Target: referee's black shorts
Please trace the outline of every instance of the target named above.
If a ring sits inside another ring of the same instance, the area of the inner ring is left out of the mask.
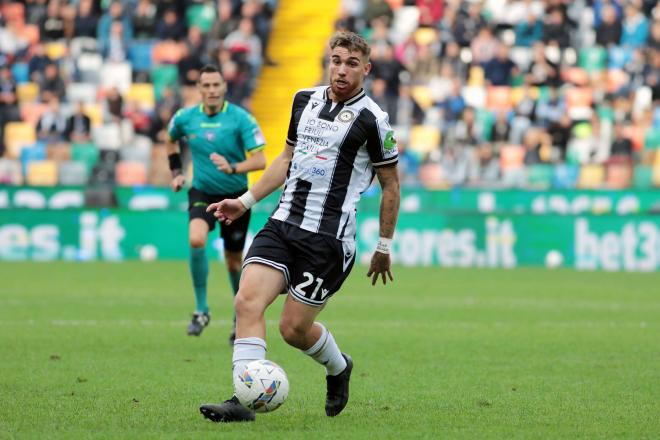
[[[210,231],[214,231],[217,221],[212,212],[207,212],[206,209],[211,203],[215,203],[225,199],[231,199],[236,198],[243,194],[247,189],[238,193],[233,194],[215,195],[205,193],[193,187],[188,190],[188,202],[189,220],[197,218],[203,219],[208,225]],[[251,210],[249,210],[229,225],[220,224],[220,235],[224,242],[224,250],[232,252],[239,252],[243,251],[246,239],[251,214]]]

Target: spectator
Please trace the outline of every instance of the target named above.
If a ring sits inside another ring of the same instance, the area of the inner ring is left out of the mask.
[[[624,124],[618,121],[614,126],[614,136],[610,151],[610,156],[617,158],[621,157],[631,159],[632,158],[633,150],[632,143],[629,138],[625,136],[624,131]]]
[[[39,120],[36,128],[37,132],[37,138],[41,141],[49,143],[56,143],[61,142],[65,139],[66,125],[66,121],[61,112],[59,99],[54,95],[47,100],[48,107]]]
[[[475,146],[483,142],[484,139],[483,134],[484,134],[481,126],[476,120],[476,113],[474,108],[467,106],[463,112],[462,118],[458,121],[453,129],[453,142],[462,146]]]
[[[537,105],[536,100],[532,97],[530,89],[526,84],[523,88],[523,93],[522,97],[515,106],[513,111],[514,115],[512,120],[509,141],[515,144],[520,144],[522,141],[523,135],[531,126],[536,117],[536,109]]]
[[[0,55],[9,55],[13,57],[22,57],[29,44],[27,40],[20,35],[20,30],[19,25],[15,22],[9,22],[6,27],[0,26]],[[4,61],[0,61],[0,62],[4,63]]]
[[[42,80],[47,66],[51,63],[50,59],[46,55],[45,47],[42,43],[38,43],[34,45],[31,57],[28,64],[28,69],[30,80],[33,82],[40,83]]]
[[[64,137],[67,141],[75,143],[88,143],[91,139],[91,119],[85,114],[84,105],[81,101],[76,104],[76,112],[67,119],[64,133]]]
[[[490,143],[484,143],[479,146],[475,152],[474,163],[473,183],[482,186],[490,187],[498,184],[500,176],[500,168],[499,159],[492,144]]]
[[[95,14],[93,8],[94,7],[93,0],[80,0],[77,13],[74,22],[74,33],[75,37],[87,37],[94,38],[97,34],[97,28],[98,18]]]
[[[603,6],[602,15],[602,21],[596,32],[596,41],[598,45],[603,46],[618,45],[621,39],[622,29],[621,23],[618,18],[615,8],[611,5]]]
[[[132,23],[134,35],[134,38],[139,39],[149,39],[153,37],[156,25],[157,18],[156,14],[158,10],[151,0],[139,0],[132,16]]]
[[[562,49],[566,48],[570,46],[570,28],[568,24],[564,13],[560,7],[553,7],[548,13],[543,28],[543,41],[549,44],[557,44]]]
[[[239,18],[232,14],[232,4],[231,0],[218,0],[217,6],[218,14],[218,18],[214,23],[209,33],[209,40],[223,40],[232,32],[238,28]]]
[[[660,50],[660,16],[652,23],[648,43],[649,49],[656,51]]]
[[[531,85],[536,86],[549,86],[556,87],[560,85],[559,69],[558,65],[550,61],[546,56],[544,43],[538,42],[533,47],[533,58],[526,75],[526,82]]]
[[[156,37],[161,40],[169,40],[180,41],[185,35],[185,27],[181,20],[179,20],[175,9],[167,9],[162,18],[158,22],[156,26],[155,33]]]
[[[494,37],[493,32],[489,27],[482,27],[479,31],[476,37],[472,40],[470,45],[472,56],[472,63],[476,65],[481,65],[486,63],[492,59],[496,51],[499,44],[497,39]]]
[[[4,152],[4,127],[9,122],[21,120],[17,103],[16,84],[12,76],[11,71],[7,65],[0,66],[0,157]]]
[[[105,120],[109,122],[120,122],[123,116],[123,99],[121,95],[116,87],[113,87],[108,90],[106,94],[105,107]]]
[[[488,85],[499,86],[507,86],[511,84],[513,76],[518,74],[519,70],[515,64],[509,57],[509,47],[503,43],[499,43],[497,49],[496,56],[485,63],[483,67],[486,81]]]
[[[467,79],[467,75],[468,69],[467,64],[461,59],[460,54],[461,47],[454,41],[450,41],[445,45],[445,49],[444,54],[442,57],[443,63],[449,64],[456,77],[462,80]]]
[[[643,46],[647,41],[649,33],[649,23],[647,18],[645,17],[634,3],[629,3],[625,9],[625,17],[623,22],[623,26],[620,45],[635,48]]]
[[[496,113],[496,118],[492,128],[491,138],[494,143],[506,143],[509,141],[510,131],[510,127],[509,123],[507,119],[507,113],[504,111],[500,111]]]
[[[542,158],[541,149],[542,151],[541,136],[539,129],[531,129],[526,132],[523,141],[523,146],[525,150],[524,161],[525,165],[532,165],[541,163],[545,162]]]
[[[255,76],[262,62],[261,56],[262,52],[261,42],[254,32],[254,27],[251,19],[244,18],[240,20],[238,29],[228,35],[224,43],[226,48],[235,53],[240,52],[245,53],[247,61],[253,69]]]
[[[47,6],[46,15],[42,20],[40,24],[40,36],[43,41],[51,41],[58,40],[64,37],[64,21],[61,14],[61,6],[59,0],[50,0]]]
[[[543,37],[543,24],[541,20],[538,20],[536,15],[530,12],[526,15],[526,20],[518,22],[515,26],[515,45],[521,47],[531,47]]]
[[[103,55],[105,59],[111,62],[119,63],[125,61],[127,56],[127,52],[128,42],[125,35],[122,21],[117,20],[112,22],[111,27],[110,35],[106,45],[103,49]]]
[[[416,5],[419,11],[419,26],[437,27],[443,15],[444,7],[444,0],[416,0]]]
[[[59,66],[55,63],[51,62],[45,67],[44,76],[41,80],[40,85],[40,90],[42,94],[52,95],[58,98],[58,102],[63,99],[66,91],[64,82],[60,76]]]
[[[471,43],[476,37],[481,29],[487,25],[481,14],[481,4],[477,2],[472,3],[468,3],[467,10],[467,14],[464,13],[460,13],[455,22],[453,33],[455,41],[462,47],[469,47]]]
[[[102,49],[107,48],[111,33],[112,23],[119,20],[122,24],[122,32],[125,40],[128,41],[132,40],[132,29],[131,20],[128,15],[124,13],[124,9],[120,0],[113,0],[109,7],[107,12],[102,15],[98,22],[97,34],[97,38],[99,41],[99,45]]]
[[[559,121],[563,115],[565,115],[567,110],[564,99],[560,95],[558,89],[554,88],[550,88],[548,97],[544,99],[540,99],[536,111],[536,119],[538,124],[544,127],[548,127],[550,125]]]

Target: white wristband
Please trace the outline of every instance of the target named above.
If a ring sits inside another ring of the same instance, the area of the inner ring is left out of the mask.
[[[238,198],[247,210],[251,209],[251,207],[257,203],[257,201],[251,192],[249,190],[246,192]]]
[[[392,239],[383,237],[380,237],[376,247],[376,252],[382,253],[385,254],[390,254]]]

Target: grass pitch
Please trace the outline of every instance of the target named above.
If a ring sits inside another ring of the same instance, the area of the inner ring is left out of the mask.
[[[255,424],[221,425],[205,421],[198,412],[199,403],[225,400],[231,393],[230,372],[231,354],[227,341],[231,318],[229,286],[222,265],[212,264],[210,283],[211,325],[199,339],[184,335],[193,300],[186,262],[135,263],[112,264],[34,263],[0,264],[0,438],[285,438],[290,439],[349,438],[545,438],[659,438],[660,434],[660,280],[659,274],[580,273],[568,270],[452,270],[395,268],[393,285],[371,288],[363,267],[358,267],[321,316],[343,349],[352,355],[355,362],[349,406],[337,419],[323,415],[325,384],[322,367],[282,342],[276,327],[282,299],[269,310],[269,358],[281,364],[289,375],[291,390],[287,403],[275,413],[258,416]]]

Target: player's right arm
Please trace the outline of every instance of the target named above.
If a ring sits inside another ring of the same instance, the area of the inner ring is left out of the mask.
[[[168,156],[169,165],[172,175],[171,187],[173,191],[177,192],[185,185],[185,177],[183,173],[183,169],[180,149],[178,141],[184,134],[182,123],[182,110],[179,110],[172,118],[168,126],[168,140],[166,143],[166,149]]]
[[[226,199],[220,202],[211,204],[206,208],[208,212],[214,211],[214,216],[224,223],[229,224],[241,216],[257,202],[273,192],[285,183],[288,168],[293,155],[294,147],[287,143],[282,153],[275,158],[272,163],[268,166],[259,180],[254,184],[250,190],[237,199]]]

